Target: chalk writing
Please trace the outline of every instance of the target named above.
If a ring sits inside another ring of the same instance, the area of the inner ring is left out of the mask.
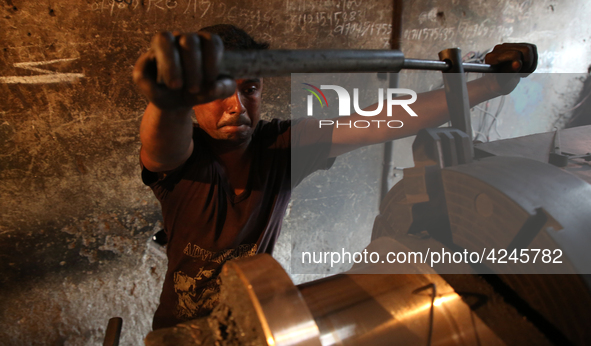
[[[555,64],[555,62],[559,61],[562,56],[562,53],[557,51],[553,51],[545,50],[547,51],[540,52],[538,58],[538,67],[535,72],[543,72],[548,73],[553,72],[553,68]]]
[[[338,25],[334,28],[333,32],[341,35],[359,37],[376,35],[377,36],[389,36],[391,33],[392,25],[388,23],[376,23],[366,22],[364,23],[347,23],[342,25]]]
[[[293,22],[295,18],[295,20],[298,24],[304,26],[304,25],[315,24],[322,26],[329,26],[338,25],[347,22],[357,21],[359,17],[364,17],[365,12],[352,11],[348,12],[336,11],[338,12],[324,12],[306,13],[302,13],[295,15],[291,16]]]
[[[419,23],[422,24],[428,20],[432,22],[436,22],[437,21],[437,17],[438,9],[436,8],[432,8],[431,10],[427,12],[428,11],[422,12],[419,16]]]
[[[79,58],[72,58],[68,59],[60,59],[38,62],[28,62],[14,63],[14,67],[42,73],[42,75],[30,76],[12,76],[0,77],[0,83],[11,84],[46,84],[55,83],[72,82],[84,77],[86,76],[81,73],[60,73],[53,71],[42,69],[34,66],[41,66],[61,62],[66,62],[75,60]]]
[[[98,11],[102,12],[108,10],[111,16],[113,15],[116,9],[120,10],[127,9],[136,10],[142,0],[103,0],[99,1],[95,1],[91,6],[92,11]]]
[[[407,29],[403,31],[403,40],[420,41],[435,41],[444,40],[442,41],[452,40],[458,37],[464,38],[487,37],[509,37],[513,32],[513,27],[500,25],[489,24],[487,19],[479,24],[475,24],[464,21],[460,21],[457,26],[453,27],[453,26],[441,28],[429,28]]]
[[[479,24],[475,24],[469,23],[465,21],[461,21],[458,25],[458,34],[462,37],[468,38],[479,37],[494,37],[501,36],[505,37],[510,36],[513,32],[513,27],[511,26],[496,25],[491,23],[489,25],[489,18]]]
[[[189,0],[185,9],[184,14],[191,13],[198,13],[198,9],[201,14],[200,18],[203,18],[208,12],[213,14],[215,6],[211,1],[207,0]],[[222,14],[225,12],[226,5],[222,3],[216,3],[220,6]]]
[[[332,0],[289,0],[285,2],[286,7],[285,8],[287,12],[312,12],[317,11],[321,9],[338,8],[342,10],[349,10],[361,7],[363,0],[342,0],[338,1]]]
[[[374,36],[380,42],[387,42],[392,30],[392,26],[387,17],[383,19],[386,23],[379,21],[368,20],[369,15],[376,16],[372,10],[375,6],[366,4],[361,0],[317,0],[287,1],[285,8],[266,8],[255,9],[240,5],[233,6],[225,1],[203,0],[97,0],[92,5],[92,9],[101,13],[109,11],[111,16],[115,16],[117,11],[139,11],[163,13],[170,11],[178,11],[183,15],[190,15],[196,18],[212,18],[230,22],[242,28],[248,32],[257,32],[257,36],[264,38],[273,38],[278,31],[286,35],[302,36],[320,29],[329,36],[346,36],[354,38]],[[144,6],[139,6],[141,1]]]
[[[517,1],[508,1],[504,8],[502,12],[502,16],[503,20],[507,23],[511,23],[518,22],[524,20],[529,19],[530,15],[529,10],[534,2],[530,0],[521,2]]]

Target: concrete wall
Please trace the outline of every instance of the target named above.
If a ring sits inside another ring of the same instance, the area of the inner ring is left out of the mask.
[[[1,339],[8,344],[41,344],[74,345],[101,344],[108,317],[124,317],[122,344],[137,344],[148,331],[160,290],[166,262],[161,249],[151,245],[150,236],[161,227],[159,206],[149,190],[140,183],[138,163],[138,127],[146,101],[136,92],[130,77],[132,66],[155,32],[177,29],[188,32],[213,23],[229,22],[244,27],[258,38],[270,41],[273,48],[388,48],[391,1],[340,0],[319,1],[152,0],[28,1],[4,0],[0,8],[0,89],[3,95],[0,104],[0,284]],[[439,50],[458,45],[467,50],[484,50],[502,41],[532,41],[540,47],[542,72],[586,72],[589,61],[589,5],[583,1],[511,1],[485,2],[456,0],[426,1],[404,1],[403,50],[407,57],[435,59]],[[288,270],[291,248],[317,241],[313,233],[324,229],[336,231],[347,226],[360,230],[355,238],[344,239],[342,244],[361,249],[368,241],[378,202],[376,193],[382,164],[380,145],[338,159],[337,166],[364,167],[348,178],[338,173],[315,174],[296,191],[275,255]],[[369,186],[338,207],[332,219],[317,213],[302,195],[320,182],[344,184],[353,179]],[[266,79],[264,117],[289,117],[289,78]],[[499,123],[499,133],[511,136],[551,129],[564,115],[532,118],[516,132],[503,126],[512,122]],[[395,166],[409,166],[410,139],[395,142]],[[404,87],[427,90],[438,83],[412,74],[401,79]],[[358,223],[336,221],[346,214]],[[293,276],[298,283],[315,276]],[[566,109],[572,100],[567,97],[561,101]],[[364,206],[351,214],[351,206]],[[570,92],[577,94],[576,84]]]
[[[149,330],[160,291],[166,263],[161,249],[149,247],[151,235],[161,228],[159,207],[150,190],[141,184],[138,161],[139,143],[138,128],[146,101],[136,90],[131,80],[132,67],[155,33],[165,30],[195,31],[201,27],[219,23],[232,23],[245,29],[261,40],[269,41],[273,48],[382,48],[389,38],[390,3],[363,1],[248,1],[165,0],[29,1],[7,0],[0,3],[0,88],[3,96],[0,105],[0,255],[0,297],[1,340],[11,344],[100,344],[109,316],[123,316],[122,344],[137,344]],[[289,77],[265,80],[263,118],[289,118]],[[364,35],[359,25],[376,27]]]

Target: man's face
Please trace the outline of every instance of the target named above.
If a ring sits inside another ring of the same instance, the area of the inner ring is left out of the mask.
[[[227,98],[200,105],[194,107],[196,118],[200,128],[206,132],[213,139],[233,142],[238,145],[249,141],[254,130],[260,118],[260,110],[262,86],[262,79],[236,79],[237,88],[235,93],[231,96]]]

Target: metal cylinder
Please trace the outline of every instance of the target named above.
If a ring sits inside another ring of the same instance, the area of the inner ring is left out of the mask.
[[[314,316],[320,333],[320,339],[323,346],[338,345],[505,345],[479,319],[472,322],[470,309],[458,294],[437,275],[406,274],[392,275],[370,274],[342,274],[321,281],[298,286],[311,312]]]
[[[432,271],[418,268],[417,274],[384,275],[378,274],[341,274],[298,286],[294,285],[278,263],[271,256],[264,254],[229,262],[225,265],[222,273],[223,295],[237,301],[230,305],[240,308],[234,316],[235,320],[249,325],[248,330],[258,330],[257,342],[269,346],[306,345],[425,345],[505,345],[477,316],[472,315],[470,308],[454,290],[440,277]]]

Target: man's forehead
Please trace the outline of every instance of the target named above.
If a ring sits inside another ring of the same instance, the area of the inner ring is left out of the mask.
[[[260,78],[250,78],[248,79],[237,79],[236,82],[238,84],[243,84],[258,83],[260,84],[262,79]]]

